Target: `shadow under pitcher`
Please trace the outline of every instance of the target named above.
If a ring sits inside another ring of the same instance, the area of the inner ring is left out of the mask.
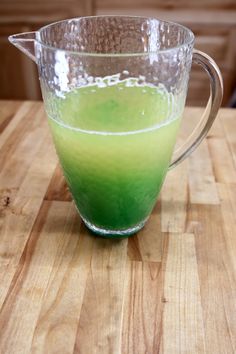
[[[48,25],[35,32],[29,32],[10,36],[8,40],[37,63],[44,102],[56,150],[67,182],[78,210],[88,228],[102,237],[117,238],[127,237],[142,228],[151,213],[168,170],[184,160],[198,145],[206,135],[216,116],[221,103],[223,91],[222,78],[216,63],[206,54],[193,49],[194,37],[192,32],[181,25],[152,18],[123,16],[97,16],[69,19]],[[181,148],[173,152],[184,108],[192,60],[202,66],[209,76],[211,92],[206,110],[194,131]]]

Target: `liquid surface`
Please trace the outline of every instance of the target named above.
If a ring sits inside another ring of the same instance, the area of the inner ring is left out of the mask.
[[[57,152],[69,187],[81,216],[99,228],[114,230],[124,230],[135,226],[148,217],[154,206],[164,178],[169,165],[179,125],[179,117],[173,117],[169,120],[169,104],[171,97],[160,89],[148,86],[131,86],[124,81],[115,85],[102,87],[94,86],[83,87],[67,94],[64,99],[56,98],[55,102],[58,112],[58,116],[49,119]]]

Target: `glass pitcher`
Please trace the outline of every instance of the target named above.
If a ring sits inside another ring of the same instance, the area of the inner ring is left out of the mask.
[[[44,103],[58,157],[76,206],[84,222],[90,230],[104,237],[127,237],[142,228],[150,215],[155,204],[168,169],[173,168],[187,157],[198,145],[207,134],[216,116],[221,103],[223,88],[221,74],[215,62],[206,54],[193,49],[194,37],[192,32],[181,25],[152,18],[123,16],[97,16],[70,19],[47,25],[38,31],[12,35],[8,40],[37,63]],[[184,108],[192,60],[202,66],[209,76],[211,92],[206,110],[194,131],[183,146],[172,156]]]

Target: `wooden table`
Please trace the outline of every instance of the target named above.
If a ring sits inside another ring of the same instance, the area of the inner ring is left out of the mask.
[[[168,174],[161,196],[146,227],[134,237],[120,241],[105,240],[93,237],[87,231],[76,212],[59,168],[41,102],[11,102],[1,101],[0,106],[0,250],[0,354],[55,353],[147,354],[207,353],[211,354],[236,353],[236,229],[235,225],[236,203],[236,110],[222,109],[217,120],[208,137],[191,157]],[[190,123],[198,119],[201,109],[188,108],[186,112],[187,119],[182,134],[187,132]]]

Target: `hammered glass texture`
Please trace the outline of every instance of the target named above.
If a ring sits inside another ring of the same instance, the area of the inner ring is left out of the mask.
[[[105,17],[94,17],[80,18],[63,21],[47,26],[37,32],[37,40],[35,45],[37,62],[43,95],[47,112],[51,116],[60,119],[60,113],[50,97],[54,95],[63,97],[64,93],[85,85],[98,83],[105,77],[109,76],[112,83],[126,78],[137,78],[140,83],[154,85],[173,97],[169,104],[170,115],[165,119],[171,119],[173,114],[181,116],[184,107],[192,59],[193,39],[192,32],[180,25],[149,18],[103,16]]]
[[[176,24],[162,21],[153,18],[108,16],[102,16],[98,17],[87,17],[61,21],[52,25],[46,26],[39,31],[38,38],[44,44],[66,50],[83,52],[88,53],[100,53],[104,54],[113,53],[119,54],[124,53],[135,53],[154,52],[165,49],[172,48],[187,43],[191,38],[190,32],[183,27]]]

